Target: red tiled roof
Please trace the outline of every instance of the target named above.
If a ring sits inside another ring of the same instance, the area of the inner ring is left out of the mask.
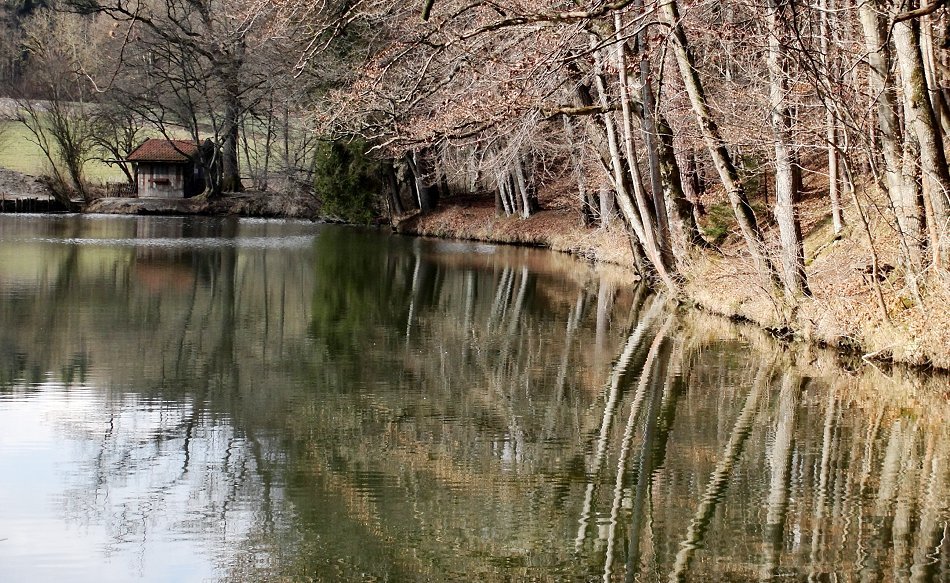
[[[198,146],[194,142],[183,140],[170,140],[153,138],[147,140],[128,155],[128,160],[135,162],[167,162],[182,163],[187,162],[198,153]]]

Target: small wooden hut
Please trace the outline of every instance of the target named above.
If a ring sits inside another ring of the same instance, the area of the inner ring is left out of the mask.
[[[188,198],[201,193],[204,189],[204,180],[201,166],[198,162],[199,158],[199,148],[196,142],[150,138],[128,155],[128,161],[133,163],[138,194],[139,198]]]

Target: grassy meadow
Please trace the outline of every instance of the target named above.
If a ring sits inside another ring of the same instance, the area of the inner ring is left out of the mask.
[[[0,167],[30,175],[39,176],[48,173],[49,162],[41,150],[32,140],[32,134],[20,122],[9,120],[0,120]],[[94,160],[87,163],[85,167],[85,177],[92,184],[104,184],[110,182],[120,182],[124,180],[124,174],[116,167]]]
[[[0,102],[0,168],[35,176],[49,174],[49,162],[39,147],[34,143],[32,134],[19,122],[7,117]],[[239,144],[239,160],[245,180],[252,181],[252,175],[262,164],[269,149],[270,155],[270,172],[282,173],[286,170],[284,163],[283,143],[275,137],[267,148],[266,141],[266,129],[250,124],[244,127],[245,134]],[[90,160],[84,168],[85,179],[94,186],[113,182],[122,182],[126,179],[118,167],[96,160]],[[295,129],[290,140],[290,146],[294,155],[302,166],[309,166],[309,161],[315,141],[309,131]],[[189,133],[182,131],[171,136],[177,139],[189,139]],[[147,132],[142,137],[162,137],[159,132]]]

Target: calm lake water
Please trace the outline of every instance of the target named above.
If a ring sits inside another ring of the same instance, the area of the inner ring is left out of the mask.
[[[0,581],[523,581],[950,581],[950,410],[947,381],[864,367],[841,368],[835,357],[819,351],[790,354],[765,335],[696,314],[675,314],[613,272],[545,251],[402,238],[377,232],[299,222],[205,219],[0,215]]]

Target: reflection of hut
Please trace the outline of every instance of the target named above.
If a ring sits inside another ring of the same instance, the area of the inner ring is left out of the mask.
[[[158,139],[149,139],[129,154],[127,159],[134,164],[138,194],[139,197],[158,198],[187,198],[202,192],[204,185],[201,167],[198,163],[199,151],[197,144],[191,141]]]
[[[197,276],[188,256],[149,260],[137,259],[135,263],[135,277],[138,283],[150,292],[174,291],[183,292],[191,289]]]

